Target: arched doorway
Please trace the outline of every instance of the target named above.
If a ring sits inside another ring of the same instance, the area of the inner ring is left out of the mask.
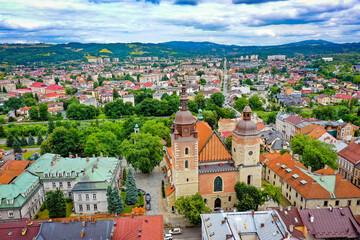
[[[219,198],[217,198],[214,203],[214,208],[221,208],[221,199]]]

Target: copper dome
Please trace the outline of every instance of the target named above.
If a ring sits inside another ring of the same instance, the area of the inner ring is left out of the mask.
[[[181,110],[177,112],[175,116],[174,123],[177,124],[187,125],[194,124],[195,122],[194,115],[193,117],[192,113],[188,110],[185,111]]]
[[[241,136],[257,136],[259,133],[257,127],[257,125],[251,119],[251,109],[248,105],[244,108],[243,113],[243,119],[241,119],[236,125],[236,129],[235,127],[234,133]]]

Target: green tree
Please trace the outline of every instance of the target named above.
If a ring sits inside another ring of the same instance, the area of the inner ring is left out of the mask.
[[[111,186],[108,186],[106,195],[107,197],[108,207],[108,211],[110,214],[115,213],[119,214],[123,213],[124,205],[123,199],[122,198],[119,194],[119,191],[117,187],[111,188]]]
[[[1,138],[5,138],[6,136],[6,134],[3,126],[1,123],[0,128],[0,136]]]
[[[286,153],[290,153],[290,151],[286,149],[282,149],[280,152],[281,156],[282,155]]]
[[[127,170],[125,167],[123,170],[122,178],[123,184],[126,183],[127,179]]]
[[[8,147],[12,147],[14,142],[14,138],[13,135],[9,134],[9,135],[6,141],[6,146]]]
[[[47,138],[40,146],[41,150],[41,154],[48,153],[54,153],[59,154],[64,157],[69,155],[69,152],[74,153],[78,152],[77,151],[77,133],[71,130],[66,129],[63,127],[57,127]]]
[[[62,191],[61,191],[58,187],[56,191],[50,191],[46,193],[46,205],[49,212],[49,217],[52,218],[59,218],[66,217],[66,204],[64,196]]]
[[[33,98],[26,98],[25,101],[25,105],[31,107],[32,106],[36,106],[37,103],[35,99]]]
[[[201,223],[201,219],[200,214],[209,213],[211,212],[210,208],[206,205],[202,197],[199,193],[194,194],[196,195],[186,196],[187,197],[182,196],[178,198],[175,202],[175,207],[180,214],[184,214],[186,219],[191,223],[196,225],[200,225]]]
[[[199,84],[202,85],[206,85],[206,80],[204,79],[200,79]]]
[[[5,101],[4,103],[5,107],[6,107],[11,110],[17,110],[22,107],[24,106],[24,99],[22,98],[10,97],[9,100]]]
[[[27,146],[28,144],[27,140],[26,140],[25,136],[22,136],[20,143],[21,146]]]
[[[48,119],[48,105],[44,103],[40,103],[38,106],[39,110],[39,120],[42,121],[47,121]]]
[[[279,206],[281,202],[282,193],[281,192],[281,187],[277,187],[271,184],[265,183],[263,185],[264,189],[262,192],[262,196],[264,201],[266,202],[270,200],[272,200],[278,204]]]
[[[51,116],[49,116],[48,125],[48,133],[50,134],[54,131],[55,127],[54,120],[53,122],[53,117]]]
[[[276,118],[277,112],[273,112],[271,113],[270,113],[268,118],[266,122],[268,124],[275,123],[276,122]]]
[[[216,127],[218,119],[218,117],[216,111],[209,111],[205,110],[202,112],[204,120],[205,121],[213,128],[217,128]]]
[[[222,92],[218,92],[213,94],[212,93],[211,98],[217,106],[221,107],[224,103],[225,102],[225,98]]]
[[[154,167],[159,165],[162,160],[163,156],[161,152],[162,146],[159,136],[153,136],[150,134],[138,133],[140,134],[131,134],[129,139],[124,140],[120,147],[121,150],[129,163],[136,169],[140,169],[144,173],[148,173],[152,171]]]
[[[242,98],[238,98],[235,103],[233,107],[239,111],[242,112],[247,104],[247,99],[243,97]]]
[[[162,197],[165,198],[166,197],[165,186],[164,180],[162,180],[162,184],[161,188],[162,192]]]
[[[29,138],[28,139],[28,145],[31,146],[35,145],[35,141],[32,135],[30,134]]]
[[[91,156],[94,154],[98,156],[101,152],[105,157],[109,156],[114,157],[120,154],[120,149],[117,147],[113,147],[119,145],[119,142],[116,137],[115,134],[109,131],[102,131],[100,132],[92,133],[92,134],[88,136],[85,146],[84,153],[87,156]]]
[[[195,97],[195,101],[200,109],[204,109],[205,107],[205,98],[203,94],[202,93],[198,93]]]
[[[300,154],[302,163],[306,166],[311,166],[314,171],[321,169],[326,165],[327,165],[333,169],[337,169],[336,158],[337,160],[337,154],[334,150],[334,146],[330,144],[322,142],[305,135],[297,134],[294,138],[290,140],[290,146],[294,154]]]
[[[226,137],[224,143],[227,148],[231,153],[232,149],[232,134],[230,134],[230,135]]]
[[[93,83],[93,87],[95,90],[98,86],[99,88],[99,83],[95,81]]]
[[[129,170],[129,171],[126,182],[126,203],[129,205],[134,205],[137,203],[138,199],[138,195],[136,183],[131,170]]]
[[[113,90],[113,99],[116,99],[120,97],[120,96],[117,90],[116,89],[115,87]]]
[[[37,107],[36,106],[32,106],[29,110],[29,118],[34,121],[40,120],[39,119],[39,112]]]
[[[38,94],[36,92],[35,95],[35,99],[37,103],[39,100]]]
[[[44,140],[43,139],[42,134],[41,136],[41,132],[39,132],[37,139],[37,145],[39,145],[40,146]]]
[[[236,206],[238,211],[256,210],[257,212],[258,207],[262,205],[265,201],[262,197],[262,195],[261,191],[256,188],[257,187],[251,185],[247,185],[243,182],[237,182],[235,185],[234,189],[235,189],[236,196],[239,202]]]
[[[249,100],[249,106],[252,108],[258,108],[262,106],[262,104],[260,100],[258,95],[256,95],[252,96]]]
[[[166,126],[165,126],[163,122],[158,122],[155,120],[147,120],[143,126],[142,126],[140,131],[143,133],[148,133],[154,136],[157,136],[161,138],[165,138],[168,137],[171,131],[169,130],[171,129]]]
[[[13,142],[12,148],[13,146],[14,153],[21,153],[22,151],[20,142],[15,138]]]

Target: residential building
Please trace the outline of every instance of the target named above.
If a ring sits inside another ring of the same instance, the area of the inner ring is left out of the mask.
[[[13,180],[8,184],[0,184],[0,222],[12,221],[16,221],[23,218],[32,218],[45,200],[44,190],[42,185],[38,176],[27,171],[25,171]]]
[[[267,58],[267,60],[271,61],[276,60],[283,60],[283,62],[286,58],[286,56],[284,55],[269,55]]]
[[[49,87],[45,84],[41,82],[34,82],[30,87],[32,91],[35,95],[36,92],[38,95],[42,95],[45,94],[46,90],[47,87]]]
[[[260,136],[262,141],[260,145],[261,149],[267,152],[273,153],[276,152],[281,152],[279,151],[288,149],[289,145],[284,139],[282,134],[278,132],[272,130],[268,130],[260,133],[261,134]]]
[[[207,214],[201,214],[201,225],[202,239],[205,240],[217,239],[236,240],[246,239],[257,240],[277,240],[292,239],[291,236],[284,223],[276,211],[272,210],[260,211],[213,213]]]
[[[351,143],[346,147],[338,152],[338,157],[337,161],[339,172],[343,177],[351,182],[356,186],[360,187],[360,175],[358,175],[358,171],[355,171],[355,169],[358,169],[360,165],[360,145],[356,143]]]
[[[343,207],[350,206],[355,215],[360,214],[360,190],[350,182],[344,179],[341,175],[337,174],[331,169],[325,166],[325,168],[314,172],[312,172],[310,168],[308,169],[299,161],[291,156],[288,152],[284,154],[274,159],[265,159],[263,162],[265,169],[264,179],[271,184],[282,188],[282,195],[294,206],[303,209],[327,208],[331,205],[335,207]]]
[[[65,88],[59,85],[58,85],[52,84],[54,85],[51,85],[45,88],[45,94],[51,93],[64,94],[66,93]]]
[[[330,104],[331,100],[330,97],[325,94],[320,94],[317,98],[317,102],[322,105],[326,105]]]
[[[283,131],[284,137],[285,140],[289,140],[295,136],[295,126],[304,120],[299,116],[293,115],[292,115],[288,117],[283,121],[284,125]]]
[[[91,214],[99,212],[107,212],[107,203],[106,190],[108,186],[118,186],[118,183],[121,169],[120,168],[120,161],[116,158],[105,157],[79,158],[64,158],[54,154],[47,153],[43,155],[27,169],[38,176],[39,176],[46,192],[55,190],[59,187],[63,192],[65,197],[71,197],[74,201],[74,212],[78,214],[84,213],[87,214]]]
[[[127,102],[131,102],[134,107],[135,105],[135,99],[133,94],[126,94],[128,95],[123,95],[122,97],[124,104]]]

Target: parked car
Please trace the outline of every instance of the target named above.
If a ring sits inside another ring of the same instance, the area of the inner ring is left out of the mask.
[[[140,189],[138,189],[138,192],[143,194],[144,196],[146,193],[144,190]]]
[[[175,235],[182,234],[182,229],[180,228],[174,228],[169,230],[169,234]]]
[[[146,203],[146,208],[145,206],[146,211],[150,211],[151,209],[151,205],[148,201],[148,203]]]
[[[164,236],[164,240],[172,240],[172,234],[165,234]]]
[[[146,202],[149,203],[151,201],[151,197],[149,193],[147,193],[145,197]]]

